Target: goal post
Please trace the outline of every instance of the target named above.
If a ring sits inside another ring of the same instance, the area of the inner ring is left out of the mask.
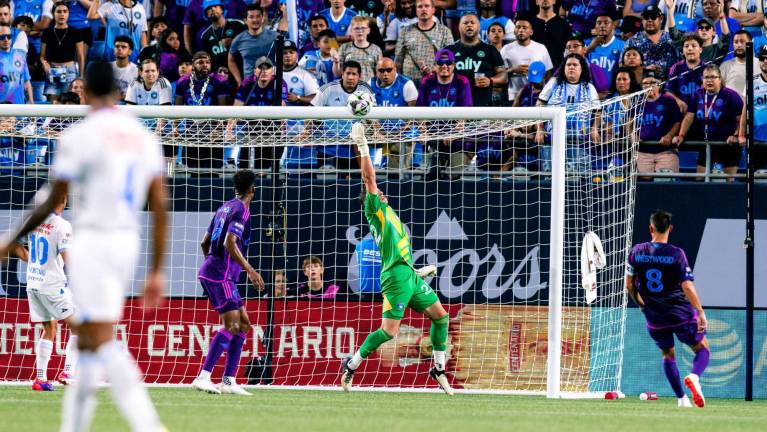
[[[623,269],[631,238],[638,128],[645,97],[641,92],[568,111],[557,107],[519,108],[471,108],[375,107],[364,119],[379,179],[411,237],[416,265],[436,264],[441,272],[429,281],[450,314],[449,369],[454,386],[469,392],[515,392],[540,394],[555,398],[619,391],[626,298],[622,285]],[[115,332],[136,357],[150,384],[185,384],[195,377],[218,323],[195,279],[202,257],[198,243],[216,207],[232,197],[230,177],[235,171],[220,159],[230,157],[243,168],[258,165],[258,158],[271,157],[269,170],[262,170],[251,211],[253,229],[248,259],[265,276],[268,297],[239,282],[253,324],[240,365],[240,379],[263,384],[309,388],[335,388],[340,357],[351,354],[380,323],[381,293],[364,289],[367,260],[366,225],[357,198],[361,185],[352,167],[346,170],[327,169],[332,158],[319,160],[318,151],[351,144],[343,132],[353,118],[346,108],[132,106],[123,108],[142,118],[174,154],[168,155],[168,181],[174,193],[166,270],[170,303],[165,311],[143,311],[133,298],[127,300],[125,319]],[[21,221],[26,200],[47,180],[47,168],[55,156],[55,140],[65,127],[88,113],[88,106],[36,105],[1,105],[0,118],[0,234]],[[421,316],[407,311],[400,335],[364,362],[359,385],[369,389],[425,390],[435,387],[424,378],[431,352],[428,322]],[[11,262],[0,272],[0,360],[0,383],[24,381],[32,377],[36,331],[28,322],[22,263]],[[607,266],[596,273],[597,301],[587,303],[581,283],[581,239],[592,230],[604,244]],[[302,266],[309,256],[319,256],[337,294],[322,297],[305,292],[312,274]],[[142,252],[129,295],[138,294],[148,258],[148,219],[142,223]],[[415,160],[409,166],[387,167],[398,145]],[[535,142],[537,124],[546,123],[546,142]],[[457,169],[446,149],[467,155]],[[276,293],[278,272],[286,282],[284,296]],[[504,159],[482,166],[483,157]],[[584,121],[594,128],[585,132],[578,128]],[[549,149],[544,170],[542,147]],[[56,346],[67,343],[62,333]]]

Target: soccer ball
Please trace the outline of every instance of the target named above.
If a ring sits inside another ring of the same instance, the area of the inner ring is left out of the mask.
[[[357,117],[362,117],[367,115],[375,104],[375,101],[370,93],[360,91],[356,91],[348,97],[347,106],[353,115]]]

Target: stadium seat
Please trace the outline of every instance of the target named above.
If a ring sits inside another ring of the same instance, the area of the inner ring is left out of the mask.
[[[695,172],[697,165],[698,151],[679,151],[679,166],[680,172]]]

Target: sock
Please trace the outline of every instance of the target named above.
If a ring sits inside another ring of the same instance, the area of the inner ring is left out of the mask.
[[[111,383],[111,389],[112,397],[119,410],[134,432],[157,431],[160,427],[160,421],[144,385],[138,368],[130,354],[126,354],[116,341],[111,341],[104,344],[97,350],[97,354],[105,370],[106,375]]]
[[[243,332],[241,332],[232,337],[227,353],[227,356],[224,374],[225,377],[229,377],[233,384],[237,374],[238,367],[240,361],[244,343],[247,335]]]
[[[436,369],[441,371],[445,369],[446,356],[446,352],[445,351],[441,351],[433,350],[433,357],[434,365]]]
[[[441,318],[432,321],[430,332],[430,338],[434,351],[446,351],[447,345],[448,325],[450,316],[446,315]]]
[[[368,357],[372,353],[382,344],[394,338],[388,334],[381,328],[380,328],[374,332],[373,332],[368,335],[360,348],[358,352],[363,359]]]
[[[710,352],[709,348],[703,348],[696,352],[693,362],[692,373],[701,376],[705,370],[709,362]]]
[[[223,328],[218,331],[211,342],[207,355],[203,364],[203,370],[210,372],[212,371],[221,355],[228,350],[233,335],[227,330]]]
[[[353,356],[348,365],[350,369],[355,370],[358,368],[364,359],[361,355],[359,349]]]
[[[667,359],[663,359],[663,367],[665,375],[671,386],[677,398],[682,398],[685,394],[682,385],[678,369],[675,360],[665,358]]]
[[[47,371],[48,365],[53,349],[53,342],[45,339],[39,339],[36,349],[36,379],[44,381],[47,381]]]
[[[69,374],[73,374],[77,363],[78,357],[77,343],[78,339],[77,335],[70,335],[67,343],[65,352],[66,352],[65,362],[63,371]]]
[[[95,395],[98,383],[103,373],[103,369],[98,357],[94,352],[79,352],[79,359],[80,367],[78,371],[78,379],[74,381],[72,385],[67,386],[63,399],[62,420],[61,432],[79,432],[88,430],[93,417],[97,402]]]
[[[211,372],[208,371],[204,369],[201,369],[199,374],[198,377],[200,379],[206,380],[210,380],[211,378]]]

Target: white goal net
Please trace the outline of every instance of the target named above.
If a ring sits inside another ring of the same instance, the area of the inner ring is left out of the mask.
[[[637,94],[573,110],[500,108],[484,109],[375,108],[365,119],[379,185],[408,229],[417,265],[435,264],[439,274],[429,281],[450,315],[447,372],[455,389],[547,393],[551,396],[619,390],[626,300],[623,290],[624,263],[629,249],[633,220],[636,148],[645,95]],[[242,382],[280,386],[337,387],[341,359],[354,353],[366,336],[380,326],[382,303],[379,284],[380,258],[363,215],[359,197],[362,185],[347,135],[353,120],[344,109],[142,107],[134,110],[162,140],[167,161],[171,212],[166,270],[168,302],[157,310],[143,310],[137,298],[149,260],[149,216],[145,217],[141,254],[122,321],[114,332],[135,356],[148,384],[189,384],[198,373],[211,339],[221,325],[196,277],[203,257],[199,244],[217,207],[235,196],[231,178],[237,169],[251,168],[259,172],[256,195],[250,207],[252,231],[247,257],[267,283],[262,293],[241,278],[238,284],[252,323],[240,361],[239,378]],[[0,232],[6,233],[20,222],[35,191],[47,182],[48,168],[56,156],[56,139],[62,130],[86,113],[83,107],[0,106]],[[428,375],[431,359],[428,319],[408,308],[399,335],[368,358],[355,376],[355,385],[365,388],[434,389]],[[34,351],[41,327],[30,322],[25,287],[25,262],[12,258],[0,268],[0,381],[27,381],[34,378]],[[606,266],[596,271],[597,299],[588,304],[582,284],[582,241],[589,230],[602,240]],[[68,330],[59,328],[48,373],[53,376],[61,368]],[[546,119],[544,140],[536,143],[536,128]],[[217,383],[224,367],[220,361],[212,376]],[[78,209],[67,208],[65,219]]]

